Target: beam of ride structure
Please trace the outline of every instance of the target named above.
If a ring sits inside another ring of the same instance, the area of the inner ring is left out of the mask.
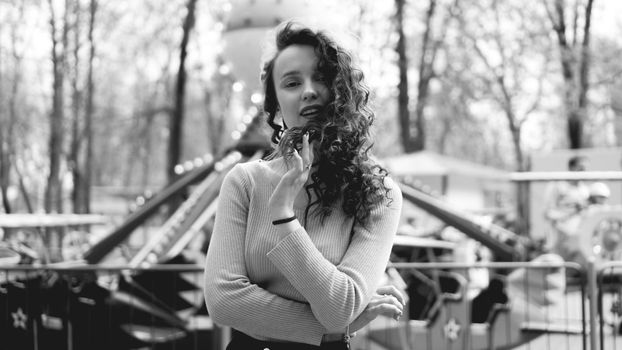
[[[260,114],[257,114],[238,143],[224,152],[223,156],[213,162],[194,169],[188,172],[156,194],[153,198],[149,199],[141,208],[130,214],[124,222],[110,234],[92,246],[84,255],[85,262],[89,264],[95,264],[99,263],[115,248],[128,238],[131,233],[153,215],[157,213],[159,208],[182,193],[190,186],[204,179],[215,170],[215,166],[220,160],[224,159],[234,152],[239,152],[245,157],[250,157],[260,150],[267,150],[271,148],[270,142],[262,133],[260,123],[262,123]]]
[[[108,224],[110,219],[105,216],[93,214],[43,214],[39,213],[35,214],[25,214],[21,213],[15,214],[3,214],[0,217],[0,228],[34,228],[63,227],[80,226],[101,225]]]
[[[145,222],[149,217],[158,212],[159,208],[181,193],[191,185],[204,178],[214,171],[216,162],[212,162],[189,172],[159,192],[136,211],[130,214],[128,218],[116,229],[112,233],[105,237],[90,248],[84,255],[84,260],[89,264],[94,264],[98,263],[106,257],[111,251],[125,240],[134,230]]]
[[[187,212],[186,219],[183,224],[179,225],[177,232],[173,238],[169,240],[168,244],[161,244],[162,248],[158,256],[158,262],[164,262],[173,259],[182,252],[182,251],[194,237],[201,233],[202,229],[208,221],[214,217],[216,213],[217,206],[220,189],[226,173],[225,171],[221,171],[212,184],[206,185],[196,202],[196,205]],[[259,151],[246,161],[258,160],[264,156],[264,151]],[[227,169],[231,169],[234,164],[231,164]]]
[[[581,180],[586,181],[618,181],[622,180],[622,171],[541,171],[537,172],[514,172],[509,175],[509,180],[516,182],[538,182],[561,181]]]
[[[169,246],[178,240],[180,235],[187,231],[192,224],[205,209],[218,192],[223,178],[229,169],[242,160],[241,152],[233,151],[214,165],[214,169],[193,191],[190,195],[165,222],[150,238],[138,252],[132,258],[129,263],[130,266],[137,267],[143,263],[150,264],[155,264],[159,262],[161,255],[167,251]]]
[[[518,251],[502,241],[501,238],[512,238],[520,241],[520,238],[514,233],[497,225],[491,224],[484,225],[477,222],[466,214],[459,211],[452,207],[448,204],[408,185],[399,183],[404,199],[407,200],[433,215],[448,225],[453,227],[462,232],[471,238],[477,240],[492,251],[499,260],[506,261],[524,260]]]

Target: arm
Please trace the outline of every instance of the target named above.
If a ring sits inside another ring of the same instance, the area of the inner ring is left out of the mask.
[[[313,315],[309,305],[280,297],[265,290],[249,281],[246,271],[244,253],[246,225],[249,201],[249,185],[242,168],[237,165],[227,176],[223,182],[219,197],[219,202],[213,234],[209,247],[206,261],[204,289],[205,299],[209,314],[216,323],[233,327],[241,331],[279,339],[317,344],[321,342],[322,336],[326,331]]]
[[[546,189],[545,196],[545,208],[544,212],[545,218],[554,224],[561,220],[565,220],[577,214],[580,210],[579,206],[562,205],[562,200],[566,192],[570,191],[567,184],[562,182],[554,182]]]
[[[544,216],[547,220],[551,221],[555,220],[554,216],[556,215],[554,213],[557,208],[557,183],[553,182],[547,185],[544,192]]]
[[[309,302],[314,315],[330,332],[341,331],[365,309],[386,268],[401,212],[402,198],[400,189],[388,177],[386,182],[390,190],[386,202],[380,203],[372,210],[368,229],[355,224],[350,244],[341,262],[336,266],[322,256],[303,228],[299,226],[287,235],[269,252],[268,257],[293,285]]]
[[[398,321],[402,315],[405,302],[404,296],[402,294],[394,285],[386,285],[385,286],[379,287],[372,296],[364,311],[350,325],[349,331],[352,333],[364,327],[380,315],[392,318]]]

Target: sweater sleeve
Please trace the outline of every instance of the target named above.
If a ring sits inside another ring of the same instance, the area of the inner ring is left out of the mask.
[[[390,190],[385,203],[380,203],[372,210],[370,220],[367,228],[358,225],[354,225],[351,241],[343,258],[339,264],[335,265],[328,261],[315,246],[303,227],[284,237],[268,254],[268,258],[290,282],[309,302],[314,316],[331,332],[343,331],[349,323],[363,311],[377,287],[386,268],[399,221],[402,203],[402,195],[399,187],[387,178],[386,183]]]
[[[221,187],[218,206],[214,228],[207,254],[204,281],[204,294],[208,313],[215,323],[231,327],[250,334],[256,334],[271,338],[314,344],[320,344],[323,334],[327,333],[325,328],[315,318],[308,304],[286,299],[269,292],[250,281],[247,275],[244,252],[246,226],[251,187],[244,171],[240,165],[236,165],[225,178]]]

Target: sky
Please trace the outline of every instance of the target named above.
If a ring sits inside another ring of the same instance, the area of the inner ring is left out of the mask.
[[[593,29],[595,35],[600,35],[622,42],[622,0],[595,0],[593,19]]]

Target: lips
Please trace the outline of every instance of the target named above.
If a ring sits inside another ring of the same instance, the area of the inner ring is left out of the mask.
[[[322,105],[311,105],[309,106],[303,107],[300,111],[300,116],[308,118],[309,117],[315,116],[319,114],[322,111],[323,107]]]

